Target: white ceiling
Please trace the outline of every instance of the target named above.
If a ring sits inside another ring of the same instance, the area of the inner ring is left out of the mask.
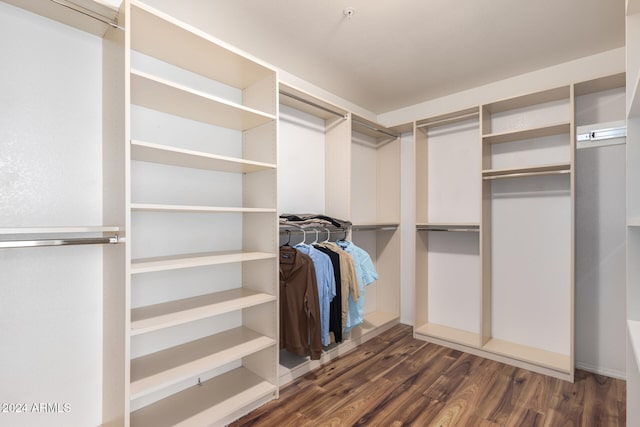
[[[149,4],[163,5],[172,10],[181,9],[194,25],[298,77],[378,114],[527,72],[619,47],[624,45],[624,0],[294,0],[149,0]],[[351,20],[345,17],[343,11],[348,6],[356,10]]]

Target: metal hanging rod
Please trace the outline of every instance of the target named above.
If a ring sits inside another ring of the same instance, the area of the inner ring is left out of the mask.
[[[112,19],[98,14],[97,13],[83,7],[67,0],[49,0],[52,2],[59,5],[79,13],[96,20],[106,24],[113,28],[117,29],[124,30],[124,28],[119,26],[116,18]]]
[[[479,228],[428,228],[426,227],[424,228],[420,227],[422,228],[417,228],[417,231],[426,231],[445,232],[479,232]]]
[[[568,170],[559,170],[557,171],[548,171],[532,172],[528,172],[510,173],[501,175],[487,176],[483,177],[483,180],[492,180],[509,178],[526,177],[534,176],[555,175],[568,174],[572,171]]]
[[[119,236],[115,236],[111,237],[91,238],[78,238],[56,239],[30,240],[20,240],[0,241],[0,248],[18,248],[35,247],[58,246],[85,245],[90,244],[117,244],[123,241]]]
[[[352,227],[352,231],[393,231],[397,230],[398,227],[389,225],[385,226],[377,226],[374,225],[370,226],[354,226]]]
[[[341,113],[335,111],[313,102],[289,93],[283,91],[279,91],[280,94],[288,97],[297,101],[307,104],[324,111],[334,115],[342,118],[346,120],[348,117],[348,115]]]
[[[352,122],[356,123],[374,131],[396,139],[398,138],[398,135],[392,134],[384,130],[378,128],[367,123],[365,123],[356,119],[352,118]]]
[[[445,123],[463,120],[469,118],[478,117],[480,112],[473,112],[471,113],[465,114],[434,121],[420,124],[415,127],[417,128],[428,127],[436,125],[447,124]]]

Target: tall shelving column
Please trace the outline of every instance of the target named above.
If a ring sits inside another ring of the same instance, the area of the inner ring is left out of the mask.
[[[640,421],[640,409],[636,403],[640,398],[640,264],[638,260],[640,256],[640,193],[637,187],[640,177],[640,24],[640,0],[627,0],[626,9],[626,82],[627,142],[626,146],[627,168],[627,320],[628,324],[627,337],[627,419],[628,425],[637,425]]]
[[[416,172],[416,249],[415,308],[414,334],[417,338],[460,349],[479,348],[480,342],[481,314],[481,294],[479,238],[481,196],[479,134],[479,108],[470,109],[421,120],[415,123],[414,131]]]
[[[206,34],[140,2],[126,1],[125,82],[126,135],[130,180],[129,197],[127,203],[129,277],[125,297],[126,313],[125,425],[144,426],[225,424],[278,396],[277,233],[277,72],[247,57]]]
[[[565,86],[492,103],[481,106],[483,203],[481,229],[482,274],[483,282],[482,349],[496,356],[509,358],[511,363],[566,380],[573,380],[574,255],[575,133],[573,97],[573,86]]]
[[[399,322],[400,312],[399,296],[400,278],[400,233],[398,228],[400,220],[400,170],[401,140],[394,130],[385,128],[364,118],[352,115],[351,176],[351,201],[352,241],[370,254],[380,279],[365,287],[364,300],[364,322],[352,330],[352,337],[361,336],[373,330],[382,330]]]

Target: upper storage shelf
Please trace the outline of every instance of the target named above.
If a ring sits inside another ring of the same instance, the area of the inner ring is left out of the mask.
[[[228,45],[193,27],[177,21],[171,17],[144,4],[134,0],[131,4],[131,43],[132,49],[187,70],[194,72],[216,81],[238,88],[243,89],[274,75],[274,70],[244,56]]]
[[[485,135],[483,137],[483,142],[486,143],[492,144],[518,141],[528,139],[541,138],[570,132],[570,123],[566,122],[533,128],[507,132],[496,133]]]
[[[239,130],[247,130],[269,122],[275,120],[275,116],[222,99],[148,74],[140,71],[131,70],[131,93],[132,103],[155,110],[182,117],[227,128]]]
[[[569,98],[570,94],[570,86],[565,86],[556,88],[499,101],[483,106],[488,112],[493,114],[510,110],[513,110],[560,100]]]

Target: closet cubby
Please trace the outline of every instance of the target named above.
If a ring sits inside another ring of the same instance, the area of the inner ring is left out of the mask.
[[[126,288],[110,307],[123,313],[122,366],[109,366],[104,376],[118,373],[126,379],[119,390],[111,383],[104,393],[110,415],[105,415],[105,424],[144,425],[202,425],[226,423],[278,396],[277,223],[277,72],[204,33],[138,1],[125,1],[122,12],[126,36],[113,39],[112,49],[126,73],[121,87],[121,132],[113,136],[128,141],[121,152],[126,168],[127,273]]]
[[[480,187],[479,111],[477,107],[465,110],[417,121],[414,129],[416,184],[416,266],[414,336],[438,343],[451,343],[478,347],[480,341],[480,259],[478,234],[480,221]]]
[[[640,95],[639,91],[640,81],[640,1],[636,0],[628,0],[626,4],[626,113],[627,135],[626,141],[627,181],[627,309],[627,402],[636,402],[640,397],[640,265],[637,261],[640,256],[640,194],[637,187],[640,177]],[[627,424],[632,425],[640,422],[640,409],[635,405],[627,405]]]
[[[284,213],[321,213],[353,222],[349,235],[344,235],[369,253],[380,276],[377,281],[365,287],[364,322],[349,332],[341,343],[333,343],[324,349],[320,360],[313,361],[281,351],[280,384],[285,384],[350,350],[399,322],[399,283],[400,159],[400,142],[396,130],[385,128],[332,103],[293,86],[280,83],[280,165],[279,212]],[[332,239],[344,237],[334,233]],[[307,234],[310,239],[316,235],[312,232]],[[321,240],[327,236],[321,233]]]
[[[369,253],[380,278],[365,288],[364,313],[364,322],[351,333],[355,336],[363,335],[370,331],[380,329],[398,322],[400,314],[399,289],[400,239],[399,225],[400,221],[400,166],[401,142],[396,130],[388,129],[366,119],[352,114],[351,157],[351,201],[352,239],[354,243]]]

